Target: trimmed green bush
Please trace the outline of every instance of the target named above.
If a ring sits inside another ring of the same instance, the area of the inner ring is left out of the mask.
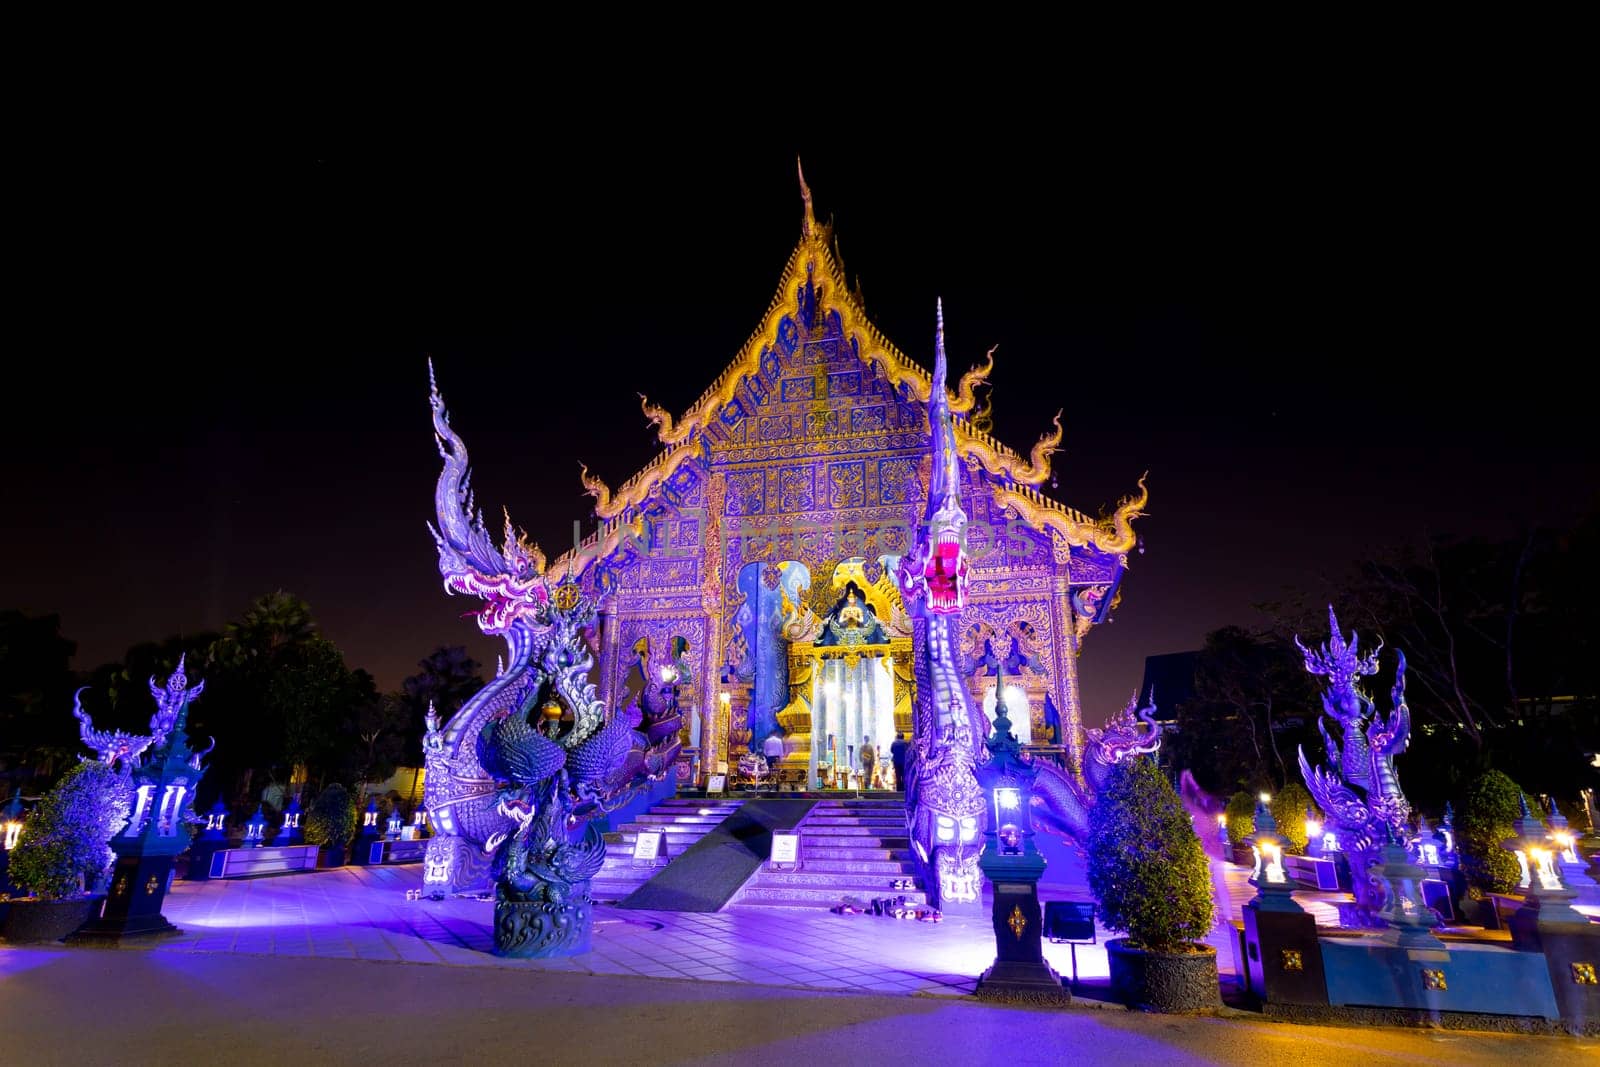
[[[1170,953],[1205,937],[1212,925],[1213,909],[1209,867],[1200,841],[1173,787],[1148,756],[1115,766],[1093,809],[1087,850],[1089,886],[1099,902],[1100,921],[1110,930],[1126,933],[1134,947]]]
[[[1520,882],[1520,868],[1513,853],[1502,847],[1502,842],[1515,835],[1514,822],[1520,815],[1521,788],[1506,775],[1491,769],[1473,780],[1465,790],[1454,825],[1461,857],[1462,870],[1470,887],[1481,893],[1514,891]]]
[[[1236,793],[1229,799],[1225,812],[1230,843],[1237,845],[1254,830],[1254,813],[1256,802],[1256,795],[1240,791]]]
[[[306,842],[322,846],[343,846],[353,838],[360,821],[355,802],[343,785],[335,783],[326,787],[315,800],[305,817],[302,828]]]
[[[1316,807],[1310,794],[1301,784],[1292,782],[1274,794],[1269,804],[1270,811],[1278,826],[1278,832],[1290,843],[1289,852],[1303,854],[1308,844],[1304,825],[1306,812],[1309,807],[1320,820],[1322,813]]]
[[[131,793],[128,777],[99,761],[84,761],[71,769],[26,818],[17,846],[9,857],[9,878],[45,900],[73,896],[83,884],[92,885],[116,860],[107,843],[129,820]]]

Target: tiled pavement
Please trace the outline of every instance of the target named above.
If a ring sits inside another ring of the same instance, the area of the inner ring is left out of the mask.
[[[621,910],[598,904],[592,952],[558,960],[506,960],[490,954],[492,903],[477,899],[406,900],[406,890],[420,888],[420,865],[390,867],[353,867],[268,878],[175,884],[163,911],[184,933],[161,942],[157,952],[215,952],[300,957],[349,958],[722,981],[882,993],[966,995],[994,956],[993,932],[987,916],[948,917],[938,924],[801,909],[729,910],[717,913],[685,913]],[[1078,975],[1092,979],[1106,976],[1103,930],[1099,945],[1078,947]],[[1070,946],[1046,944],[1046,957],[1064,977],[1070,971]],[[1232,954],[1218,937],[1219,964],[1225,973],[1232,970]]]

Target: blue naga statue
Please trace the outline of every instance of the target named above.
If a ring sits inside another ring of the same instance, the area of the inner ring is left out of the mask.
[[[427,771],[424,800],[437,828],[424,857],[424,886],[435,895],[496,887],[496,951],[503,955],[544,956],[584,951],[592,921],[587,884],[605,856],[603,840],[588,820],[620,805],[637,789],[670,773],[677,756],[679,727],[676,704],[659,684],[646,684],[636,705],[609,714],[589,678],[594,662],[586,637],[594,627],[596,608],[572,576],[552,587],[543,573],[544,555],[507,521],[503,545],[493,545],[471,495],[467,448],[451,428],[436,385],[431,392],[434,428],[444,465],[436,491],[437,527],[432,527],[446,592],[480,597],[485,605],[476,613],[480,630],[506,639],[509,655],[501,670],[444,725],[430,711],[424,743]]]
[[[914,550],[900,559],[896,574],[902,597],[913,618],[917,702],[913,713],[914,738],[907,756],[907,826],[928,900],[941,908],[977,904],[981,888],[979,864],[988,807],[973,772],[986,759],[987,719],[968,694],[959,639],[969,580],[965,543],[966,514],[961,504],[960,460],[945,382],[947,370],[941,303],[937,317],[935,365],[929,403],[932,467],[923,528]],[[1157,750],[1161,738],[1150,707],[1138,708],[1137,699],[1100,729],[1088,731],[1084,778],[1040,760],[1032,798],[1035,820],[1042,828],[1086,842],[1090,808],[1111,767],[1132,756]]]
[[[978,862],[982,849],[986,804],[974,774],[988,732],[985,717],[969,695],[963,679],[960,630],[970,575],[964,544],[967,516],[961,504],[960,462],[945,382],[947,369],[941,301],[937,311],[935,367],[928,406],[933,460],[923,528],[913,550],[900,559],[896,575],[904,602],[913,619],[916,692],[912,744],[907,753],[906,803],[909,833],[929,902],[941,908],[977,904],[982,885]]]
[[[1305,783],[1349,861],[1358,918],[1367,925],[1384,926],[1378,914],[1385,897],[1384,881],[1372,875],[1371,868],[1382,861],[1381,850],[1392,832],[1396,840],[1406,840],[1411,808],[1399,785],[1393,759],[1409,745],[1410,714],[1404,694],[1406,661],[1399,650],[1389,716],[1378,715],[1373,700],[1357,684],[1359,678],[1377,673],[1382,641],[1369,653],[1361,655],[1355,630],[1346,643],[1331,605],[1329,609],[1330,640],[1320,649],[1308,649],[1295,638],[1308,672],[1328,679],[1322,699],[1325,714],[1318,723],[1331,770],[1312,768],[1301,746],[1298,759]],[[1329,735],[1328,719],[1336,721],[1342,737]]]

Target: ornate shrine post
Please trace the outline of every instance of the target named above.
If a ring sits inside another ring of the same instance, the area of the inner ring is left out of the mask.
[[[1057,535],[1053,540],[1057,563],[1063,570],[1051,578],[1051,591],[1055,609],[1053,621],[1059,629],[1053,675],[1056,702],[1061,724],[1061,743],[1067,752],[1072,773],[1081,777],[1084,740],[1081,712],[1081,698],[1078,671],[1079,639],[1077,618],[1070,594],[1070,578],[1065,568],[1070,564],[1062,558],[1070,552],[1069,546]]]
[[[1022,759],[1021,747],[1013,733],[1005,704],[1002,673],[998,687],[993,733],[986,743],[990,759],[975,772],[990,804],[986,843],[979,860],[980,869],[993,886],[992,917],[997,953],[994,963],[980,979],[975,993],[979,998],[1063,1006],[1073,999],[1042,955],[1042,915],[1037,886],[1047,863],[1035,844],[1031,818],[1033,784],[1039,772],[1037,766]]]
[[[101,916],[89,921],[68,939],[74,942],[116,943],[126,938],[179,932],[161,912],[177,856],[190,846],[193,792],[204,773],[202,756],[190,749],[186,735],[189,703],[203,692],[204,681],[188,688],[183,658],[163,688],[150,679],[150,688],[159,708],[150,722],[155,744],[147,760],[131,769],[135,802],[129,823],[110,843],[117,857],[111,876],[111,887]]]

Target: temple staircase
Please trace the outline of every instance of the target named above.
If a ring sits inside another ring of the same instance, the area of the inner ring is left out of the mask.
[[[876,897],[905,897],[908,903],[925,903],[926,897],[920,889],[898,890],[891,887],[894,880],[915,878],[903,798],[887,797],[880,799],[823,799],[798,823],[800,870],[779,872],[762,865],[730,902],[731,907],[829,908],[850,897],[865,903]]]
[[[609,837],[604,865],[591,884],[591,897],[597,901],[618,901],[628,896],[736,811],[744,801],[739,799],[685,797],[667,799],[620,827],[620,841]],[[664,831],[662,861],[655,866],[634,867],[632,858],[635,844],[640,831]]]

